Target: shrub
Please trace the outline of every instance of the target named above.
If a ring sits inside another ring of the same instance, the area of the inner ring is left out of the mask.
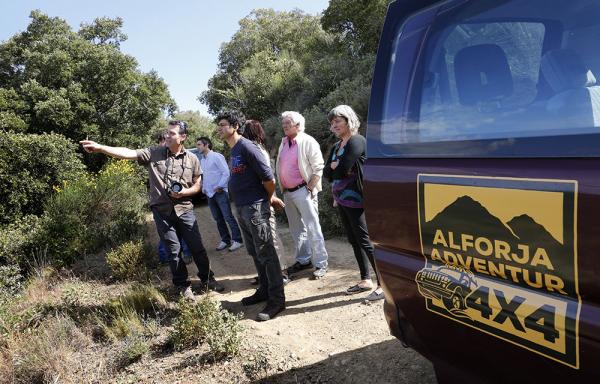
[[[205,296],[199,302],[193,303],[181,299],[178,304],[178,309],[179,313],[173,325],[173,330],[170,335],[170,339],[176,349],[183,349],[197,346],[204,342],[208,343],[211,353],[215,359],[219,359],[239,354],[242,327],[238,317],[222,309],[220,303]]]
[[[220,316],[212,317],[212,326],[207,334],[207,341],[211,353],[215,359],[219,359],[238,355],[239,353],[241,342],[241,333],[242,327],[237,316],[224,310],[220,310]]]
[[[19,134],[0,131],[0,196],[0,224],[6,224],[14,221],[20,217],[29,214],[40,215],[45,203],[52,192],[52,188],[67,180],[73,180],[83,173],[84,167],[80,155],[76,153],[77,146],[62,135],[54,134]]]
[[[44,243],[45,237],[43,224],[43,220],[33,215],[30,215],[19,218],[14,222],[0,228],[0,264],[4,263],[16,265],[17,264],[23,268],[27,268],[27,261],[31,259],[32,255],[46,247]]]
[[[80,255],[96,251],[105,246],[117,245],[128,240],[140,237],[145,229],[143,225],[145,197],[145,186],[135,171],[134,165],[126,161],[111,161],[96,175],[84,175],[72,181],[55,188],[56,192],[47,204],[44,225],[45,234],[52,247],[49,251],[59,265],[68,264]]]
[[[131,241],[122,244],[106,254],[106,259],[108,264],[116,277],[122,280],[133,279],[141,277],[147,274],[146,266],[144,263],[144,245],[142,241],[135,242]]]
[[[122,295],[110,301],[107,306],[109,313],[114,313],[120,309],[118,308],[132,308],[135,312],[147,315],[153,314],[166,308],[167,306],[167,301],[163,294],[154,287],[149,285],[141,284],[137,284],[132,286],[129,290]]]
[[[142,318],[134,309],[127,307],[119,307],[107,321],[101,321],[100,325],[103,335],[109,340],[113,341],[121,340],[127,337],[138,334],[144,334],[144,323]]]
[[[12,309],[13,301],[12,297],[9,295],[0,295],[0,353],[1,355],[2,344],[1,342],[4,336],[8,335],[18,321],[18,319],[16,315]]]
[[[333,207],[333,198],[331,190],[331,186],[327,181],[323,180],[323,190],[318,196],[319,218],[323,233],[325,238],[330,238],[338,236],[346,236],[345,229],[341,221],[337,208]]]
[[[114,359],[114,368],[118,370],[122,369],[131,364],[141,359],[144,354],[148,352],[149,349],[147,341],[143,336],[136,334],[127,337],[121,341],[115,354]]]
[[[21,289],[22,285],[22,278],[20,269],[17,265],[11,264],[13,265],[0,265],[0,296],[14,295]]]
[[[36,328],[55,312],[55,307],[53,301],[52,295],[48,294],[51,289],[53,278],[46,276],[36,276],[28,279],[22,286],[24,288],[8,295],[0,295],[0,334],[8,334],[12,332],[21,331],[30,328]]]
[[[115,341],[124,339],[128,337],[140,336],[149,337],[155,335],[158,331],[158,325],[156,320],[152,319],[152,316],[156,316],[159,312],[166,308],[167,304],[165,297],[159,291],[152,287],[145,285],[135,285],[129,291],[115,299],[109,301],[106,305],[98,321],[100,327],[103,335],[110,340]]]

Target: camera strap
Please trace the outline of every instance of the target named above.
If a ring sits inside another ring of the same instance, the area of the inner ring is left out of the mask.
[[[174,156],[167,146],[166,151],[167,158],[165,164],[164,184],[168,190],[170,185],[169,180],[173,180],[168,176],[172,175],[175,165],[175,154]],[[183,155],[181,162],[182,171],[180,176],[178,182],[181,183],[185,169],[185,155]],[[171,159],[170,169],[169,173],[169,159]]]

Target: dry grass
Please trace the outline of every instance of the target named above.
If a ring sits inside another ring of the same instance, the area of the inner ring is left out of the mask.
[[[156,288],[143,284],[105,286],[101,284],[84,282],[74,278],[62,278],[53,273],[37,273],[29,280],[21,293],[2,303],[4,307],[0,309],[0,383],[105,382],[116,371],[140,359],[149,349],[149,341],[160,332],[160,318],[169,306],[166,299]],[[109,343],[93,343],[91,336],[99,331]]]
[[[74,367],[78,366],[77,352],[89,346],[90,340],[79,329],[71,319],[60,315],[55,317],[44,320],[38,328],[29,332],[13,333],[6,340],[6,346],[2,353],[3,359],[6,365],[0,382],[31,383],[66,382],[79,382],[77,378],[73,377]]]

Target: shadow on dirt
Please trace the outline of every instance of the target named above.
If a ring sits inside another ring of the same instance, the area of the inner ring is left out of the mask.
[[[280,384],[295,383],[374,383],[383,384],[387,383],[422,384],[433,384],[437,383],[431,363],[411,349],[402,347],[401,343],[396,340],[389,340],[380,343],[374,344],[355,350],[333,355],[326,359],[317,363],[299,368],[294,368],[288,371],[258,380],[254,383],[276,383]]]

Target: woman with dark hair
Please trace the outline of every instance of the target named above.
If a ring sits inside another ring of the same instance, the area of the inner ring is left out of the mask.
[[[373,289],[369,267],[369,262],[375,271],[377,279],[377,287],[367,296],[366,301],[372,301],[384,299],[383,291],[379,284],[379,278],[374,262],[374,249],[369,237],[364,213],[362,183],[363,164],[365,159],[366,139],[357,132],[361,122],[352,108],[346,105],[339,105],[331,110],[327,115],[330,125],[330,129],[338,139],[327,158],[324,170],[324,177],[327,177],[332,184],[332,192],[334,199],[334,204],[337,208],[359,267],[361,278],[359,282],[346,290],[346,294],[355,294]]]
[[[259,147],[265,158],[268,164],[271,164],[271,160],[265,145],[265,140],[266,136],[263,128],[260,122],[256,120],[247,120],[244,125],[242,136],[255,143]],[[271,205],[271,210],[270,223],[273,240],[274,245],[281,265],[284,284],[289,283],[289,278],[286,272],[287,267],[284,258],[285,250],[282,242],[277,233],[275,211]],[[253,280],[252,284],[258,284],[258,276]]]

